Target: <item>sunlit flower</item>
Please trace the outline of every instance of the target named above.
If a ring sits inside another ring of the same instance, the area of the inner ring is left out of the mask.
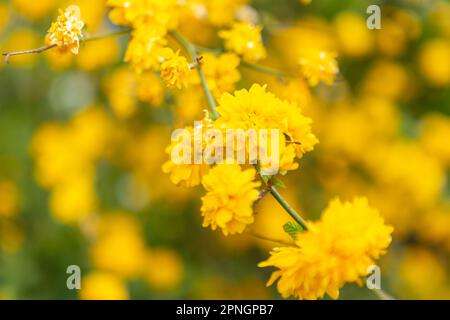
[[[82,37],[82,28],[84,27],[84,23],[81,17],[81,13],[79,7],[73,5],[68,7],[67,7],[65,11],[60,10],[60,14],[58,17],[56,22],[53,22],[48,32],[46,37],[46,41],[48,45],[57,45],[60,50],[63,51],[70,50],[74,54],[78,54],[79,44],[80,40]]]

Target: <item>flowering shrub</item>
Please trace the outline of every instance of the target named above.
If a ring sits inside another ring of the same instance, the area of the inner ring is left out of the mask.
[[[389,297],[382,289],[364,290],[372,267],[381,267],[382,288],[398,298],[450,298],[450,277],[445,259],[449,253],[450,216],[447,180],[450,157],[448,142],[450,70],[450,7],[447,2],[433,1],[426,7],[413,1],[382,7],[382,29],[369,29],[365,11],[333,1],[268,2],[264,5],[245,0],[87,0],[30,2],[13,0],[10,7],[0,2],[0,48],[6,63],[0,67],[0,80],[6,90],[0,93],[0,162],[0,256],[9,259],[11,266],[0,270],[0,294],[9,297],[77,297],[82,299],[175,298],[294,298],[299,299]],[[78,264],[82,270],[82,290],[61,292],[67,265]],[[35,274],[31,284],[10,281],[23,277],[11,274],[26,262]],[[46,26],[47,35],[15,22],[13,14]],[[51,275],[49,289],[35,293]],[[49,28],[45,16],[54,18]],[[352,283],[360,287],[354,294]],[[419,280],[427,274],[429,282]]]

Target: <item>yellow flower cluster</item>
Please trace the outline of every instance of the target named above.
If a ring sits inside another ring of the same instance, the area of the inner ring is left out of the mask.
[[[365,198],[358,198],[351,202],[343,203],[337,199],[332,201],[323,213],[319,222],[310,222],[308,231],[298,234],[296,241],[297,247],[283,247],[274,249],[271,253],[271,257],[266,261],[259,264],[260,267],[274,266],[279,269],[273,273],[268,283],[269,286],[278,280],[277,287],[284,298],[291,296],[301,299],[314,299],[321,298],[326,294],[336,300],[339,295],[339,290],[346,282],[361,284],[361,278],[366,275],[370,266],[385,252],[391,241],[392,227],[385,225],[383,219],[376,210],[371,208]]]
[[[56,22],[53,22],[47,34],[46,39],[46,43],[49,45],[57,45],[59,49],[63,52],[69,50],[74,54],[78,54],[80,38],[82,38],[82,30],[84,26],[84,22],[81,18],[81,14],[80,10],[78,6],[68,6],[65,11],[61,10]]]
[[[219,32],[219,36],[224,39],[224,44],[226,49],[235,53],[242,57],[244,60],[251,61],[256,61],[264,59],[266,56],[266,51],[263,45],[261,35],[262,26],[255,26],[249,23],[243,22],[237,22],[232,25],[231,30],[223,30]]]
[[[283,175],[289,170],[297,169],[298,165],[295,161],[296,158],[301,158],[304,154],[313,150],[314,146],[319,141],[311,131],[311,119],[303,115],[301,109],[294,104],[279,99],[273,94],[266,91],[266,87],[255,84],[248,90],[243,89],[236,91],[234,95],[226,93],[220,98],[217,111],[221,117],[216,121],[216,126],[221,129],[277,129],[280,131],[279,155],[280,161],[280,171]]]
[[[178,286],[183,277],[183,263],[181,257],[171,249],[160,247],[148,247],[145,242],[139,222],[135,217],[125,212],[120,211],[106,214],[99,216],[90,233],[94,240],[89,252],[90,259],[94,269],[83,279],[80,294],[80,299],[128,299],[129,295],[126,285],[126,280],[145,279],[151,287],[160,290],[171,290]]]
[[[279,152],[280,166],[279,172],[283,174],[298,167],[296,160],[313,149],[318,140],[311,131],[311,119],[303,115],[301,109],[294,104],[279,99],[271,93],[266,91],[266,87],[255,84],[248,90],[242,89],[232,94],[224,93],[219,100],[217,111],[220,116],[217,120],[213,121],[207,118],[196,128],[189,127],[185,128],[191,135],[191,163],[176,164],[171,160],[167,161],[162,168],[164,172],[169,174],[172,182],[180,186],[191,187],[201,183],[208,192],[202,199],[203,204],[201,210],[204,217],[204,226],[210,226],[214,229],[220,227],[225,235],[243,232],[246,226],[254,221],[253,212],[253,204],[258,197],[259,182],[254,182],[256,174],[255,169],[247,169],[243,171],[239,165],[226,165],[218,164],[211,169],[205,162],[195,163],[194,159],[195,153],[204,150],[207,139],[203,139],[204,129],[217,129],[224,132],[229,129],[239,129],[243,130],[254,129],[279,129],[280,148]],[[272,168],[270,163],[261,163],[261,172],[269,172]],[[170,155],[179,141],[173,141],[165,151]],[[196,150],[195,143],[196,139],[202,142],[200,150]],[[256,148],[263,148],[262,144]]]
[[[74,223],[79,222],[95,211],[97,202],[94,184],[94,178],[95,172],[94,167],[96,160],[107,154],[107,143],[111,138],[112,123],[106,114],[101,109],[93,107],[87,109],[76,116],[68,124],[52,123],[45,124],[35,133],[32,143],[32,150],[36,163],[36,178],[40,185],[51,190],[50,201],[50,209],[55,219],[63,223]]]

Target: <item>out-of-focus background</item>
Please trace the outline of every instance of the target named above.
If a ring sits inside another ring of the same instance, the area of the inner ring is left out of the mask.
[[[172,129],[201,118],[205,106],[202,93],[185,90],[167,92],[157,77],[141,81],[122,60],[128,39],[126,35],[82,44],[79,55],[60,55],[54,51],[11,58],[9,65],[0,64],[0,298],[12,299],[21,298],[126,298],[255,299],[280,298],[275,289],[264,287],[270,271],[256,266],[276,244],[246,235],[226,236],[201,227],[200,204],[201,190],[177,188],[161,170]],[[287,186],[281,193],[305,216],[315,220],[330,199],[337,196],[347,200],[363,194],[395,228],[393,244],[381,262],[382,288],[397,298],[450,299],[450,210],[448,176],[450,161],[450,2],[443,0],[398,0],[394,1],[338,0],[314,0],[307,6],[296,0],[217,0],[210,3],[210,20],[195,18],[180,24],[178,30],[193,42],[202,46],[218,48],[222,44],[216,35],[225,14],[259,15],[269,56],[261,64],[284,70],[291,68],[302,45],[308,42],[338,52],[340,74],[334,86],[319,86],[310,93],[304,81],[278,79],[240,67],[242,78],[235,88],[247,87],[254,82],[265,84],[281,98],[297,102],[314,121],[313,128],[321,143],[301,161],[300,168],[284,179]],[[46,31],[60,9],[74,3],[80,7],[89,35],[106,34],[117,29],[108,20],[105,0],[0,0],[0,53],[43,46]],[[289,218],[272,198],[265,198],[257,206],[253,232],[281,240],[287,237],[281,227]],[[382,29],[368,30],[366,9],[371,3],[382,7]],[[69,290],[66,285],[68,265],[78,265],[82,272],[82,290]],[[369,289],[349,285],[340,293],[343,299],[377,298]]]

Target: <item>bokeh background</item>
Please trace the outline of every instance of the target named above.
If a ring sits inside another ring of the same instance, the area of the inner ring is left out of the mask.
[[[166,91],[157,76],[141,81],[122,60],[128,39],[126,35],[82,44],[78,57],[51,52],[10,58],[10,65],[0,64],[0,297],[7,299],[29,299],[124,298],[257,299],[280,298],[275,289],[264,287],[270,271],[256,267],[277,244],[254,237],[263,234],[275,239],[288,239],[282,228],[288,217],[273,199],[266,197],[256,207],[256,221],[250,234],[228,237],[201,227],[200,204],[201,190],[176,188],[161,171],[171,130],[201,118],[205,105],[202,93],[185,90]],[[320,141],[319,145],[303,159],[299,169],[284,179],[286,186],[281,192],[297,210],[310,219],[316,219],[330,199],[337,196],[347,200],[362,194],[395,227],[394,240],[386,257],[381,260],[382,288],[399,299],[450,299],[450,210],[448,176],[450,161],[450,2],[443,0],[338,0],[314,0],[307,6],[296,0],[211,0],[211,19],[183,21],[178,30],[194,43],[211,48],[220,48],[217,31],[225,14],[256,15],[264,27],[263,34],[269,57],[260,64],[283,70],[293,69],[298,50],[306,43],[337,51],[341,74],[333,86],[322,85],[310,91],[303,80],[279,79],[240,67],[242,78],[235,88],[247,87],[254,82],[264,84],[282,98],[297,102],[314,121],[313,129]],[[73,4],[79,5],[90,35],[113,33],[117,28],[109,22],[104,0],[0,0],[0,52],[34,48],[43,45],[45,33],[60,8]],[[366,9],[372,3],[382,7],[382,29],[370,31],[366,26]],[[369,289],[347,285],[341,293],[341,299],[377,299]],[[79,265],[82,271],[82,290],[67,290],[68,265]]]

